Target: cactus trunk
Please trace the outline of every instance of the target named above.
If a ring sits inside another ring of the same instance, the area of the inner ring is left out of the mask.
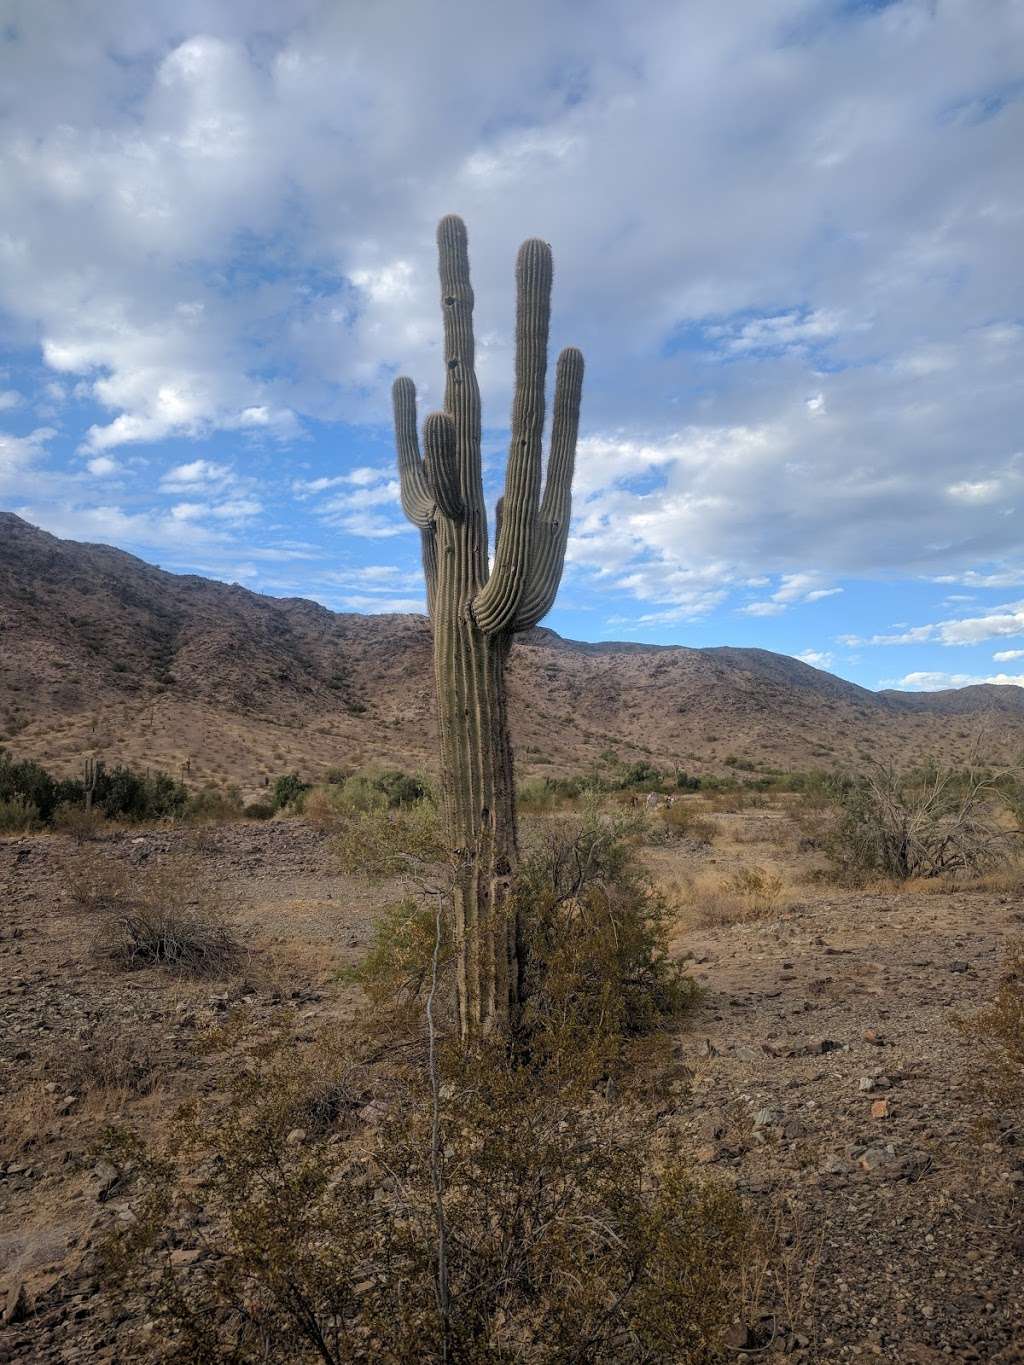
[[[447,217],[439,225],[438,238],[446,365],[445,411],[426,418],[422,459],[417,438],[415,387],[403,377],[394,384],[395,424],[403,510],[420,531],[429,610],[433,629],[443,788],[448,838],[456,871],[453,901],[460,1029],[465,1040],[506,1028],[519,997],[518,930],[510,894],[518,853],[512,757],[506,714],[505,668],[515,632],[534,626],[553,604],[564,561],[583,369],[582,355],[570,347],[559,358],[551,452],[543,501],[540,496],[551,269],[550,248],[535,239],[523,244],[517,263],[516,383],[505,497],[498,504],[493,570],[488,567],[488,535],[482,488],[480,400],[474,365],[473,304],[465,229],[459,218]]]

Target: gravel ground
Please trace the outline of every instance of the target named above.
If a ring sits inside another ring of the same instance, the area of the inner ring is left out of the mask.
[[[965,893],[932,895],[814,895],[772,920],[693,931],[680,942],[707,994],[677,1040],[692,1072],[692,1095],[670,1101],[670,1121],[688,1138],[701,1167],[735,1183],[781,1232],[778,1298],[758,1321],[736,1326],[736,1360],[1024,1362],[1024,1178],[1024,1151],[1009,1128],[984,1127],[979,1081],[990,1064],[981,1045],[958,1025],[991,996],[1006,938],[1024,934],[1024,907],[1018,897]],[[134,1360],[140,1325],[103,1299],[91,1249],[96,1233],[127,1209],[116,1173],[89,1150],[110,1102],[89,1088],[88,1076],[114,1041],[141,1051],[151,1080],[126,1100],[135,1119],[159,1121],[185,1093],[217,1089],[223,1058],[198,1055],[194,1038],[239,999],[269,1013],[287,999],[308,1023],[345,1016],[357,1002],[336,971],[364,950],[374,914],[391,892],[333,875],[326,838],[296,821],[111,836],[81,849],[57,835],[0,840],[0,1087],[5,1143],[0,1154],[0,1363]],[[183,853],[230,910],[252,957],[229,982],[182,983],[155,969],[116,974],[89,953],[93,925],[67,896],[68,878],[92,857],[141,867]]]

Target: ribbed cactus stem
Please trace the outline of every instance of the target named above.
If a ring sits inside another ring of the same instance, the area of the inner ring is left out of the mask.
[[[498,501],[494,568],[488,575],[488,538],[482,488],[480,399],[474,364],[473,303],[465,225],[453,215],[438,224],[438,243],[446,369],[445,410],[426,419],[422,459],[417,438],[415,389],[410,379],[396,379],[393,394],[402,508],[420,532],[433,638],[443,786],[448,837],[455,867],[454,912],[460,1029],[467,1041],[506,1026],[520,998],[518,927],[510,895],[518,854],[513,767],[506,712],[505,667],[515,631],[540,619],[553,603],[564,561],[583,369],[581,353],[571,348],[559,357],[551,454],[544,498],[541,503],[542,442],[552,271],[550,247],[535,239],[522,244],[517,261],[516,382],[504,497]]]
[[[98,777],[97,764],[95,758],[85,758],[83,768],[83,783],[86,812],[91,811],[96,790]]]

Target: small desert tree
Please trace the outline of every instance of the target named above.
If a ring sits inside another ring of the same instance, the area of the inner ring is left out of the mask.
[[[518,853],[512,758],[506,714],[505,668],[515,632],[533,627],[551,609],[562,573],[567,536],[583,370],[582,353],[567,347],[558,359],[552,437],[546,484],[541,498],[543,433],[552,264],[549,245],[533,238],[521,246],[517,261],[516,380],[504,498],[497,502],[494,563],[489,568],[487,519],[482,488],[480,395],[474,368],[473,302],[465,227],[460,217],[448,216],[439,223],[438,240],[446,373],[444,410],[425,419],[423,458],[418,445],[415,386],[409,378],[397,378],[392,391],[403,510],[420,531],[433,640],[447,837],[455,864],[454,915],[460,1029],[465,1039],[503,1028],[519,995],[518,929],[509,891]]]

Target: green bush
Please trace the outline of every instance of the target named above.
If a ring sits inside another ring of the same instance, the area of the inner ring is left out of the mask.
[[[377,878],[385,878],[421,870],[447,860],[447,850],[440,812],[431,802],[423,801],[415,805],[388,810],[381,806],[354,813],[342,823],[333,846],[340,871]]]
[[[109,818],[137,821],[173,818],[182,815],[188,795],[184,785],[160,771],[141,773],[121,764],[109,770],[97,761],[93,806]],[[0,801],[9,801],[19,797],[35,807],[39,821],[50,823],[59,807],[85,807],[85,790],[81,781],[70,779],[56,779],[37,763],[30,761],[17,762],[0,750]]]
[[[566,820],[538,835],[522,863],[515,898],[522,918],[522,977],[526,1002],[521,1023],[528,1048],[543,1055],[575,1054],[590,1048],[609,1062],[629,1039],[652,1031],[664,1020],[678,1015],[694,1002],[698,989],[667,951],[671,912],[637,858],[635,840],[642,823],[635,815],[603,816],[591,807],[580,820]]]
[[[4,799],[0,798],[0,833],[22,833],[31,832],[40,828],[42,823],[38,807],[20,794]]]
[[[229,821],[239,818],[243,813],[243,801],[239,789],[233,785],[223,788],[212,784],[208,784],[189,797],[184,813],[186,819],[196,822],[210,822]]]
[[[245,805],[242,813],[246,818],[254,820],[264,820],[272,818],[275,812],[272,802],[257,801]]]
[[[294,807],[301,802],[302,796],[311,789],[311,784],[302,781],[296,773],[279,776],[275,781],[271,798],[274,810],[278,811],[290,807]]]

